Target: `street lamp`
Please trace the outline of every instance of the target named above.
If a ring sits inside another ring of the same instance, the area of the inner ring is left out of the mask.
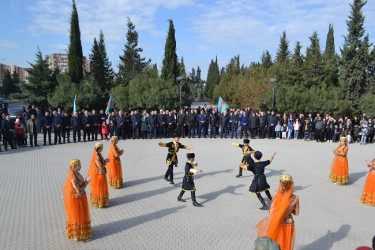
[[[182,76],[180,76],[176,78],[177,83],[179,84],[180,96],[180,108],[181,110],[182,102],[182,86],[181,82],[186,80],[186,78]]]
[[[275,91],[278,80],[278,79],[273,78],[268,81],[270,82],[272,89],[272,110],[274,110],[275,102]]]

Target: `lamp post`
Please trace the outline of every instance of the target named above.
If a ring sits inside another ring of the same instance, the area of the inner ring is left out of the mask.
[[[272,110],[274,110],[275,102],[275,91],[278,80],[278,79],[273,78],[268,81],[270,82],[272,89]]]
[[[176,78],[177,83],[179,84],[180,96],[180,108],[181,110],[182,102],[182,86],[181,82],[186,80],[186,78],[182,76],[180,76]]]

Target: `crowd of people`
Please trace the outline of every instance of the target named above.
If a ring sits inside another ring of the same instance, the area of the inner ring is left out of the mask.
[[[229,108],[221,114],[214,108],[205,106],[194,109],[182,109],[178,112],[174,110],[153,110],[140,112],[136,110],[125,112],[115,109],[105,113],[103,109],[98,112],[94,110],[84,110],[76,112],[72,116],[59,108],[43,112],[31,105],[27,108],[13,121],[10,116],[1,110],[0,122],[4,148],[19,148],[27,145],[28,141],[31,147],[38,146],[37,135],[43,133],[43,145],[47,145],[86,141],[106,140],[110,137],[117,136],[121,139],[143,139],[170,138],[177,131],[182,137],[195,138],[243,138],[294,139],[315,140],[319,142],[337,142],[341,136],[346,136],[349,143],[357,142],[363,144],[372,143],[374,136],[374,120],[365,113],[352,119],[348,117],[334,117],[328,114],[324,116],[318,113],[314,114],[280,113],[273,111],[255,111],[248,107],[244,109]]]

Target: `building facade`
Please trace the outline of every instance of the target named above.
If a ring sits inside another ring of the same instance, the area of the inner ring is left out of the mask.
[[[68,67],[68,54],[53,53],[55,54],[46,55],[45,58],[47,62],[50,69],[60,68],[59,69],[61,74],[62,73],[68,72],[69,68]],[[90,60],[89,60],[85,57],[83,57],[83,70],[87,72],[90,72]]]

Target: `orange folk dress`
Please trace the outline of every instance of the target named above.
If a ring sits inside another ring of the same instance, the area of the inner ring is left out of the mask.
[[[331,171],[329,177],[330,180],[340,185],[341,185],[349,181],[348,162],[347,156],[348,150],[348,146],[346,145],[339,145],[333,152],[337,151],[337,155],[336,153],[335,156],[331,166]]]
[[[366,204],[368,205],[375,206],[375,161],[373,160],[370,165],[370,170],[365,184],[364,187],[361,198],[361,202]]]
[[[74,171],[70,169],[67,181],[66,181],[64,193],[64,202],[67,220],[66,222],[67,238],[77,240],[84,240],[88,239],[92,237],[91,226],[88,203],[86,194],[84,190],[87,185],[87,183],[78,171]]]
[[[106,163],[104,159],[101,154],[102,153],[97,152],[96,155],[95,160],[91,162],[90,169],[89,173],[95,172],[91,181],[90,184],[92,187],[90,197],[90,202],[92,206],[96,206],[100,208],[104,207],[109,206],[109,196],[107,180],[106,176],[106,172],[107,172],[105,167]]]
[[[270,215],[265,218],[257,224],[255,228],[258,234],[258,238],[264,236],[271,238],[273,240],[279,244],[282,250],[290,250],[294,249],[295,235],[295,228],[293,219],[292,214],[299,215],[299,197],[293,194],[293,187],[289,188],[291,189],[285,193],[280,193],[280,186],[278,192],[273,198],[273,201],[270,210]]]
[[[109,185],[115,189],[120,188],[123,186],[122,170],[122,166],[120,158],[123,152],[112,142],[111,143],[110,148],[108,156],[108,158],[111,161],[107,163],[109,176]]]

